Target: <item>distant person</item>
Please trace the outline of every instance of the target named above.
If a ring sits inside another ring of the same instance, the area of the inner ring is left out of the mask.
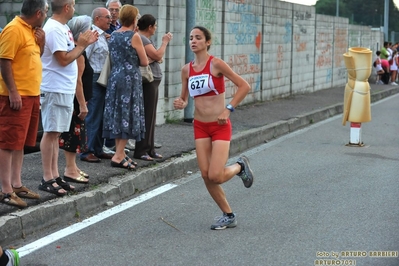
[[[399,85],[395,82],[396,80],[398,69],[399,62],[398,57],[398,52],[394,49],[392,55],[392,64],[390,64],[390,70],[391,76],[390,85],[395,85],[393,86]]]
[[[111,22],[110,26],[108,30],[105,31],[109,34],[110,34],[114,31],[120,28],[121,26],[119,22],[119,15],[120,9],[122,5],[120,1],[118,0],[108,0],[106,3],[106,7],[109,11],[111,15]]]
[[[20,264],[20,258],[18,252],[14,249],[4,249],[4,251],[0,245],[0,266],[19,266]],[[27,0],[30,1],[36,1],[34,0]]]
[[[48,5],[46,0],[23,0],[20,15],[15,17],[4,29],[0,36],[0,67],[1,71],[0,80],[0,173],[1,184],[0,202],[22,208],[28,204],[20,198],[38,199],[40,195],[22,185],[21,176],[24,152],[24,146],[36,146],[40,109],[40,85],[42,77],[42,64],[40,58],[44,50],[45,34],[41,27],[47,15]]]
[[[88,179],[89,175],[77,167],[76,160],[76,154],[81,152],[87,150],[87,142],[85,118],[88,114],[87,101],[91,98],[92,92],[93,74],[93,70],[86,56],[86,52],[85,51],[76,59],[78,68],[77,84],[74,101],[74,107],[69,132],[63,132],[60,137],[59,145],[64,151],[66,161],[66,165],[64,173],[64,180],[67,181],[86,184],[89,180]],[[91,17],[85,15],[74,17],[67,23],[73,35],[75,43],[76,44],[81,32],[84,32],[91,28]]]
[[[245,187],[250,188],[253,182],[253,175],[247,156],[241,156],[235,164],[226,167],[232,134],[232,126],[229,117],[236,107],[245,97],[250,90],[249,84],[229,67],[227,63],[220,59],[208,54],[212,40],[210,31],[204,27],[196,26],[191,30],[189,45],[195,56],[193,61],[185,65],[181,70],[182,84],[181,96],[174,100],[174,108],[183,109],[187,106],[189,94],[195,101],[194,122],[193,120],[195,144],[198,164],[207,189],[211,196],[223,213],[211,227],[212,230],[217,230],[236,227],[237,223],[236,216],[231,209],[221,185],[237,175],[242,179]],[[229,79],[238,89],[229,103],[225,105],[225,78]]]
[[[382,80],[382,76],[385,72],[382,66],[382,63],[380,57],[381,52],[379,51],[376,52],[377,57],[374,62],[373,65],[375,67],[377,76],[376,77],[376,84],[384,84],[384,82]]]
[[[121,28],[111,34],[109,41],[109,47],[111,63],[111,71],[106,92],[105,101],[104,118],[103,137],[116,140],[116,151],[111,160],[111,166],[123,168],[131,170],[135,168],[136,163],[131,160],[126,154],[124,150],[128,139],[134,139],[139,142],[145,135],[145,129],[143,96],[142,77],[138,66],[148,66],[148,60],[140,35],[134,31],[137,23],[137,16],[139,12],[137,8],[131,5],[123,5],[120,11],[120,16]]]
[[[43,131],[44,131],[40,145],[42,159],[43,177],[38,189],[60,196],[66,195],[67,191],[74,190],[73,186],[63,180],[59,175],[58,165],[59,147],[59,137],[61,133],[69,131],[73,110],[73,103],[77,84],[78,70],[76,60],[83,52],[87,46],[97,41],[98,33],[88,30],[80,35],[75,45],[73,36],[67,24],[68,21],[72,18],[75,11],[75,0],[52,0],[51,5],[53,16],[47,20],[43,28],[46,34],[46,42],[44,52],[42,56],[43,70],[43,79],[41,85],[41,112]]]
[[[99,162],[103,159],[111,159],[114,153],[107,153],[103,151],[104,140],[102,137],[104,101],[105,101],[106,88],[98,84],[97,82],[106,59],[108,56],[109,52],[106,29],[109,29],[111,21],[111,16],[109,11],[103,7],[93,9],[92,16],[93,25],[92,26],[93,30],[97,31],[99,35],[99,40],[86,48],[86,54],[93,71],[92,97],[88,102],[88,110],[89,112],[86,118],[86,123],[88,143],[88,149],[80,155],[80,160],[88,162]]]
[[[381,57],[380,61],[381,61],[381,65],[384,71],[384,73],[382,75],[381,79],[384,85],[385,84],[389,84],[390,80],[390,64],[388,60],[386,59],[382,59]],[[381,56],[381,54],[379,55]]]
[[[387,48],[386,48],[388,52],[388,56],[387,60],[390,61],[392,60],[393,52],[392,47],[392,43],[390,42],[388,42],[388,44]]]
[[[163,59],[167,46],[173,36],[170,32],[166,33],[162,38],[162,43],[158,49],[156,47],[154,43],[150,38],[154,35],[157,29],[157,25],[155,17],[149,14],[145,14],[138,20],[138,32],[140,35],[147,55],[150,61],[150,66],[154,77],[154,81],[147,83],[143,83],[143,92],[145,115],[145,127],[146,129],[145,138],[140,141],[136,141],[135,145],[134,158],[149,161],[156,159],[163,159],[162,155],[155,151],[155,133],[156,117],[158,98],[158,88],[162,78],[162,72],[159,64]]]
[[[383,46],[380,51],[381,52],[380,57],[382,59],[383,59],[390,60],[388,59],[390,54],[389,55],[388,48],[389,43],[388,42],[384,42]]]

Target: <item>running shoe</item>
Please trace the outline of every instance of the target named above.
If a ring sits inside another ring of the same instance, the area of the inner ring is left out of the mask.
[[[237,164],[238,163],[243,167],[238,175],[241,178],[243,182],[245,187],[248,188],[252,186],[254,177],[253,178],[253,173],[250,167],[249,163],[249,159],[244,155],[243,155],[237,160]]]
[[[217,222],[215,224],[211,225],[211,229],[214,230],[222,230],[228,228],[233,228],[237,226],[236,214],[235,216],[235,213],[233,217],[229,217],[226,213],[223,213],[223,216],[219,217],[214,218]]]

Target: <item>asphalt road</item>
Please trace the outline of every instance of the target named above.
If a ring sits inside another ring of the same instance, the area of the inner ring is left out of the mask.
[[[372,121],[362,125],[362,138],[365,144],[363,148],[346,146],[349,136],[349,128],[341,126],[341,114],[329,119],[289,134],[245,152],[249,158],[256,177],[253,187],[246,190],[238,177],[223,185],[230,203],[238,218],[238,227],[216,232],[209,229],[214,217],[221,214],[208,194],[197,172],[173,183],[166,184],[168,191],[147,200],[141,195],[131,207],[96,223],[44,246],[46,238],[38,240],[35,244],[41,248],[33,252],[28,245],[20,247],[23,265],[324,265],[338,264],[343,265],[399,266],[398,250],[399,214],[398,206],[399,184],[399,118],[399,94],[372,105]],[[55,232],[51,238],[62,234]],[[62,232],[73,231],[73,227]],[[382,258],[375,256],[392,256]]]

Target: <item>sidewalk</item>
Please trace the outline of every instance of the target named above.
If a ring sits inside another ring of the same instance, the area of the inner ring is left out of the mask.
[[[155,133],[156,142],[164,145],[157,151],[165,157],[162,162],[148,162],[138,160],[139,169],[135,172],[111,167],[110,160],[103,160],[99,163],[91,163],[83,162],[77,159],[78,166],[90,175],[90,181],[88,185],[72,183],[76,188],[76,192],[61,198],[46,192],[38,191],[37,187],[42,177],[42,170],[40,153],[27,154],[24,159],[23,184],[42,195],[40,200],[26,200],[29,207],[22,210],[0,203],[0,245],[5,247],[22,245],[24,241],[30,242],[45,232],[51,232],[56,229],[85,219],[121,201],[133,196],[142,191],[185,175],[189,171],[194,172],[198,170],[194,150],[193,131],[190,123],[167,124],[157,127]],[[233,126],[233,138],[231,144],[231,156],[236,155],[248,149],[303,127],[342,113],[342,107],[344,87],[323,90],[313,93],[239,107],[230,116]],[[371,97],[374,102],[399,92],[399,86],[381,85],[371,84]],[[64,157],[61,150],[59,164],[60,174],[63,174],[65,163]],[[347,124],[349,140],[349,128]]]

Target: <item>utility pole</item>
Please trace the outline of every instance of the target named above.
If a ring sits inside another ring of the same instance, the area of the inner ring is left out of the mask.
[[[186,0],[186,38],[185,49],[186,63],[187,63],[191,62],[194,58],[194,56],[191,50],[189,45],[190,35],[191,29],[195,26],[196,16],[196,1],[194,0]],[[187,107],[184,110],[184,122],[186,122],[190,123],[193,121],[194,107],[194,103],[192,98],[189,94]]]
[[[336,0],[336,17],[339,17],[339,0]]]
[[[384,41],[388,41],[388,31],[389,15],[389,0],[385,0],[384,7]]]

